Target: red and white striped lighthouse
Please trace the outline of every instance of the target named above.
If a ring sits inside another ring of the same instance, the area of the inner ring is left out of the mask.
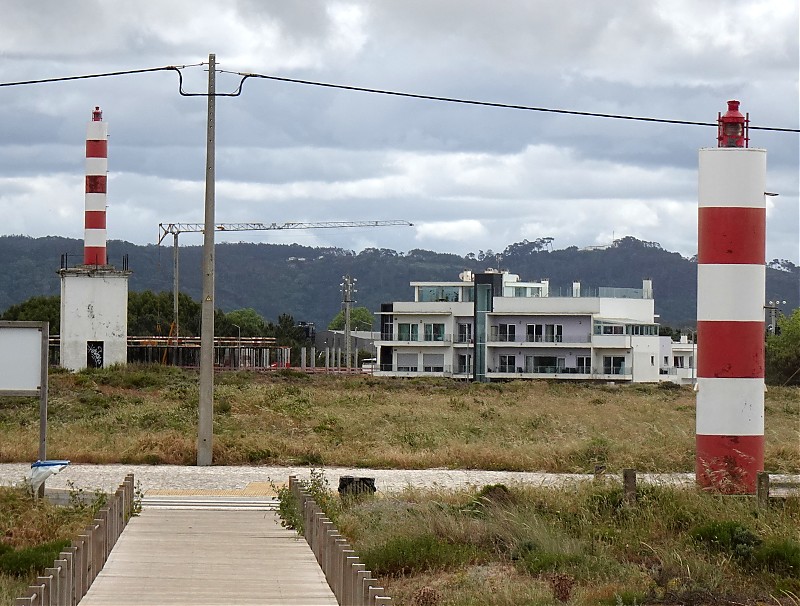
[[[696,477],[699,485],[737,493],[755,493],[756,474],[764,468],[764,335],[766,208],[765,202],[766,150],[748,148],[748,119],[738,111],[739,101],[728,101],[728,113],[719,117],[718,147],[699,150],[698,267],[697,336],[698,345],[696,419]]]
[[[87,126],[86,149],[85,208],[84,258],[84,265],[107,265],[106,244],[106,213],[107,191],[107,148],[108,132],[107,123],[102,121],[102,112],[98,106],[92,113],[92,120]]]

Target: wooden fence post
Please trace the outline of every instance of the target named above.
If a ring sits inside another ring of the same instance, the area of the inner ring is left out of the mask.
[[[759,507],[766,507],[769,505],[770,477],[768,472],[762,471],[757,473],[757,502]]]
[[[359,573],[365,571],[365,564],[361,563],[359,559],[356,559],[351,565],[348,571],[348,576],[347,581],[350,587],[351,602],[357,606],[362,606],[361,597],[361,586]]]
[[[383,595],[384,589],[383,587],[375,586],[371,586],[369,589],[369,605],[371,606],[375,604],[378,597]]]
[[[341,595],[340,604],[352,604],[351,586],[348,582],[348,577],[347,573],[351,563],[357,560],[354,550],[349,548],[340,550],[341,555],[337,575],[339,578],[339,583]]]
[[[45,576],[51,578],[50,585],[50,594],[51,604],[56,604],[59,606],[64,603],[61,597],[61,591],[62,591],[60,579],[60,570],[56,567],[50,567],[45,569]]]
[[[67,606],[75,606],[77,602],[74,597],[74,582],[75,572],[74,551],[68,550],[62,551],[59,555],[60,560],[56,560],[56,565],[61,566],[63,571],[62,577],[64,586],[63,595],[63,603]]]
[[[52,596],[52,576],[38,576],[36,582],[41,587],[40,602],[43,606],[52,606],[51,598]]]
[[[362,593],[362,600],[363,604],[368,605],[370,598],[370,589],[377,586],[377,579],[373,578],[370,571],[366,571],[368,574],[361,578],[362,585],[361,589]]]
[[[623,483],[624,499],[625,503],[631,505],[636,503],[637,497],[637,486],[636,469],[623,469]]]

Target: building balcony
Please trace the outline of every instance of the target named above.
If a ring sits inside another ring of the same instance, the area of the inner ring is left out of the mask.
[[[511,367],[499,366],[488,370],[486,376],[491,379],[547,379],[570,380],[596,380],[619,381],[632,381],[633,376],[629,369],[610,369],[614,372],[605,373],[603,369],[584,367],[566,367],[546,366],[530,367],[526,369],[519,367]]]
[[[445,377],[454,376],[452,365],[434,366],[426,367],[421,365],[413,366],[402,366],[390,364],[382,364],[375,370],[374,374],[378,376],[414,377],[423,376]],[[455,375],[471,375],[471,370],[468,372],[461,372],[457,367]]]
[[[382,333],[381,337],[381,341],[403,344],[411,343],[424,345],[427,344],[432,345],[451,344],[453,341],[453,334],[417,335],[400,335],[393,333]]]
[[[540,336],[527,335],[517,338],[509,338],[502,335],[493,335],[488,338],[489,344],[506,343],[512,343],[516,346],[552,346],[582,344],[590,343],[592,340],[590,335],[572,336],[565,337],[561,335]]]
[[[593,346],[600,348],[631,348],[630,337],[627,335],[593,335],[591,339]]]

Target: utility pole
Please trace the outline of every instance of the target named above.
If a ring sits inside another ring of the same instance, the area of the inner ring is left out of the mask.
[[[178,235],[174,233],[173,242],[173,320],[175,341],[174,358],[174,365],[179,366],[181,362],[179,359],[180,354],[179,341],[179,306],[178,285],[179,267],[178,244]]]
[[[213,457],[213,441],[214,335],[214,294],[215,186],[215,54],[209,54],[207,141],[207,150],[205,196],[205,223],[203,253],[203,287],[201,309],[201,345],[199,391],[199,411],[197,453],[197,466],[211,465]]]
[[[351,366],[351,334],[350,325],[351,305],[354,301],[353,296],[356,291],[353,284],[358,280],[346,274],[343,278],[342,288],[344,311],[344,330],[345,346],[346,368],[349,373]]]

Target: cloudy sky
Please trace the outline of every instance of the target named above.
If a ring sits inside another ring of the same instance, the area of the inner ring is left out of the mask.
[[[709,122],[735,97],[757,126],[798,128],[798,2],[789,0],[566,0],[383,0],[379,1],[145,0],[136,3],[48,0],[25,2],[0,0],[0,83],[203,62],[214,52],[220,69],[457,98],[542,107]],[[415,227],[218,234],[217,241],[294,242],[359,250],[371,246],[406,251],[416,248],[463,254],[551,236],[556,247],[601,245],[628,234],[689,256],[696,253],[697,151],[715,145],[715,129],[559,115],[400,98],[248,78],[239,97],[217,99],[217,220],[221,222],[266,222],[406,219]],[[0,234],[83,236],[83,139],[92,108],[99,104],[109,125],[109,238],[155,244],[159,223],[203,221],[206,103],[204,97],[182,97],[173,71],[107,78],[0,88]],[[768,190],[781,194],[768,199],[768,258],[798,260],[798,134],[752,131],[752,146],[768,149]],[[185,90],[203,93],[208,79],[205,66],[183,69]],[[240,78],[221,72],[217,77],[218,92],[234,91]],[[201,244],[200,234],[182,236],[181,244]]]

